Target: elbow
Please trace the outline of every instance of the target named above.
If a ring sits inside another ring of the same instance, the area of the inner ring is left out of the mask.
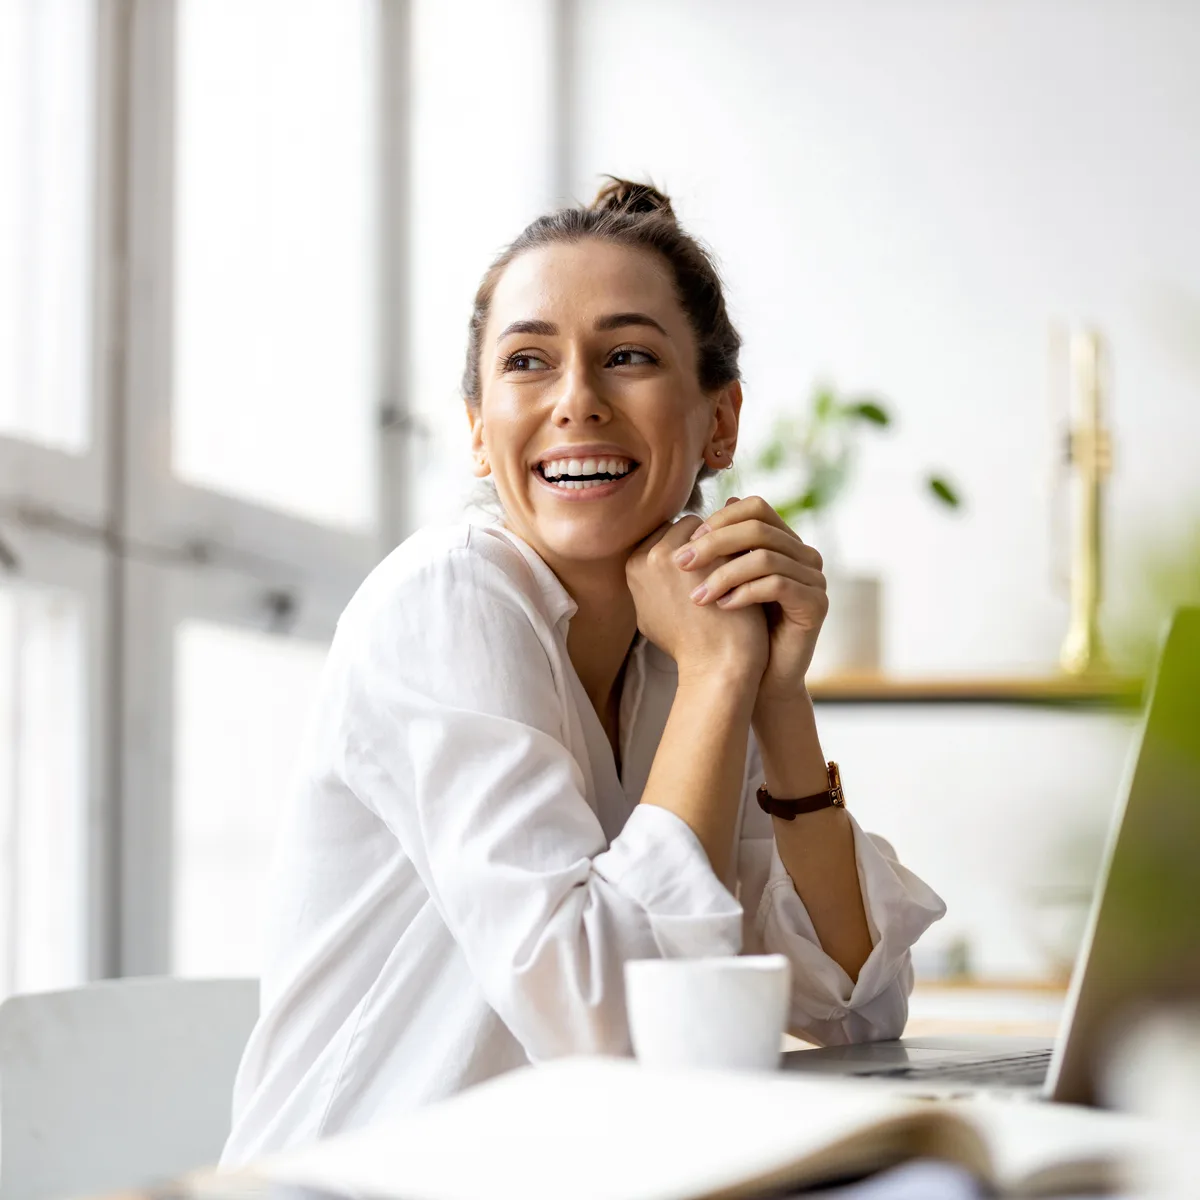
[[[870,999],[855,1003],[852,998],[851,1004],[824,1021],[803,1023],[805,1027],[800,1036],[824,1046],[845,1045],[897,1039],[902,1036],[908,1019],[908,1000],[912,985],[911,967],[906,963],[890,983]]]
[[[909,997],[912,987],[912,970],[906,956],[904,964],[889,984],[869,1001],[847,1012],[845,1043],[869,1042],[896,1039],[902,1036],[908,1020]]]

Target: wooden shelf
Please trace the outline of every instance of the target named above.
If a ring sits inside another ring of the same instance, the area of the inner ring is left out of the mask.
[[[895,677],[871,675],[829,677],[809,682],[808,689],[814,702],[848,704],[980,704],[1055,707],[1087,707],[1132,710],[1140,705],[1143,685],[1141,680],[1116,675],[1072,676],[1063,674],[1043,677]]]

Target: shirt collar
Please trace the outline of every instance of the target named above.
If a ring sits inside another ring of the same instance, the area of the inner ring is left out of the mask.
[[[511,530],[497,522],[490,527],[508,538],[522,555],[533,573],[545,602],[547,616],[552,625],[556,625],[564,618],[568,619],[576,613],[578,606],[551,569],[530,545]]]
[[[497,522],[490,527],[508,538],[522,555],[530,567],[537,581],[545,602],[547,615],[551,624],[556,626],[565,619],[569,622],[579,608],[577,604],[552,570],[531,546],[511,530]],[[633,649],[637,650],[646,639],[639,629],[634,636]]]

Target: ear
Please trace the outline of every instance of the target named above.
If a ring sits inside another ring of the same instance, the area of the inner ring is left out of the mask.
[[[473,474],[477,477],[485,477],[490,474],[490,467],[488,463],[487,452],[483,436],[484,424],[480,409],[472,409],[470,405],[466,405],[466,416],[471,428],[471,438],[473,465]]]
[[[740,380],[735,380],[718,391],[711,432],[703,455],[706,465],[719,469],[730,464],[736,449],[740,412],[743,396]]]

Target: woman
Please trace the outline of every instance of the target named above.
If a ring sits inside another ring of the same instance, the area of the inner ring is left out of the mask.
[[[464,524],[414,533],[371,573],[339,619],[280,846],[261,1014],[238,1073],[227,1166],[450,1094],[516,1065],[574,1053],[629,1053],[622,969],[627,959],[783,952],[794,966],[791,1028],[820,1043],[894,1037],[903,1029],[912,977],[908,947],[945,910],[937,896],[897,862],[887,842],[863,834],[845,807],[828,806],[788,820],[766,815],[754,793],[795,800],[831,788],[804,679],[827,605],[820,559],[757,497],[732,501],[706,520],[680,512],[699,506],[698,481],[732,462],[740,413],[739,346],[713,265],[654,188],[616,180],[587,209],[567,208],[534,221],[487,272],[474,303],[463,388],[477,474],[492,481],[503,515],[493,526]]]

